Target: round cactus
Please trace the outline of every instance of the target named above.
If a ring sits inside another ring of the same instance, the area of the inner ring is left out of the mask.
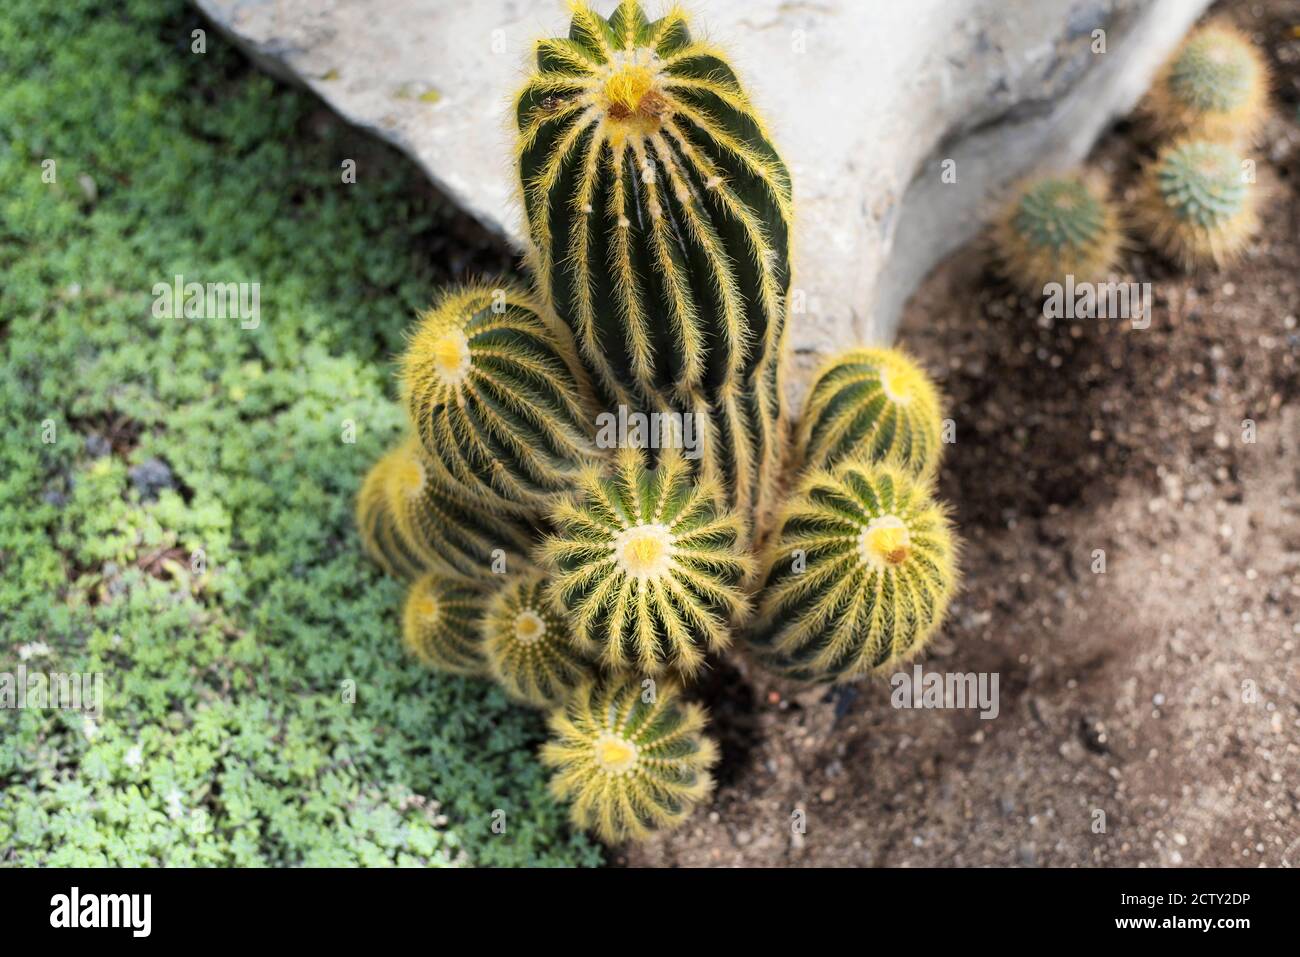
[[[1194,32],[1169,60],[1154,83],[1145,103],[1144,113],[1160,137],[1185,137],[1229,143],[1245,144],[1254,139],[1267,115],[1269,76],[1265,60],[1245,35],[1227,23],[1214,23]]]
[[[390,504],[389,487],[393,471],[404,452],[399,448],[386,453],[372,468],[363,481],[356,501],[356,521],[364,551],[388,574],[394,577],[407,579],[415,577],[425,570],[427,562],[418,549],[404,541]]]
[[[809,476],[786,507],[765,564],[766,574],[755,628],[749,637],[764,663],[796,679],[812,681],[847,681],[893,666],[919,651],[938,627],[955,584],[955,544],[944,507],[933,502],[927,486],[896,465],[849,461],[832,471],[819,471]]]
[[[423,566],[446,574],[472,578],[485,578],[528,565],[527,555],[531,544],[528,534],[508,516],[496,515],[491,510],[470,502],[458,500],[430,480],[431,462],[418,440],[413,436],[403,442],[390,456],[387,477],[387,511],[392,516],[398,537],[408,552],[419,556]]]
[[[580,481],[578,499],[560,504],[551,515],[558,532],[543,542],[540,558],[555,572],[547,596],[559,612],[567,612],[577,646],[611,669],[637,668],[653,675],[671,667],[688,676],[700,669],[707,651],[721,650],[731,642],[730,624],[744,616],[749,606],[739,586],[751,569],[751,561],[738,546],[744,525],[734,511],[723,511],[717,487],[694,479],[681,456],[664,456],[656,470],[648,470],[636,450],[623,450],[610,472],[589,470]]]
[[[1080,282],[1105,281],[1116,265],[1124,241],[1119,216],[1099,178],[1076,173],[1036,179],[1021,188],[994,228],[993,237],[999,268],[1010,283],[1027,292],[1039,295],[1048,283],[1061,283],[1070,275]]]
[[[542,308],[529,294],[513,286],[470,286],[449,291],[429,310],[422,314],[402,359],[401,374],[410,416],[428,454],[434,480],[461,496],[498,510],[538,512],[569,486],[581,465],[597,455],[591,440],[594,418],[573,358],[554,328],[542,319]]]
[[[713,790],[709,770],[718,760],[714,741],[702,735],[707,716],[699,705],[681,702],[677,689],[669,682],[653,684],[629,675],[583,684],[549,720],[552,737],[542,748],[541,761],[555,770],[549,786],[560,800],[571,802],[571,818],[579,828],[592,830],[607,843],[644,839],[655,830],[679,825]]]
[[[488,672],[480,627],[487,601],[487,593],[481,585],[428,573],[416,579],[409,588],[402,614],[403,645],[423,663],[438,670],[465,676],[483,676]]]
[[[829,468],[848,458],[863,458],[875,461],[896,461],[918,476],[932,474],[941,457],[942,414],[939,393],[923,369],[902,352],[892,349],[859,348],[843,353],[826,364],[814,379],[800,424],[797,461],[809,469]]]
[[[549,708],[557,706],[585,679],[596,674],[592,662],[578,651],[571,642],[567,623],[543,598],[544,578],[535,572],[515,578],[492,597],[483,622],[484,645],[491,674],[513,698],[536,707]]]
[[[714,46],[692,39],[686,17],[677,7],[651,23],[636,0],[622,0],[608,20],[581,2],[574,4],[569,36],[537,43],[537,69],[517,97],[518,161],[525,209],[540,283],[612,402],[706,413],[715,425],[706,435],[701,466],[706,477],[718,481],[745,518],[768,495],[782,455],[782,391],[779,387],[786,297],[790,285],[790,177],[732,68]]]
[[[1227,145],[1198,140],[1183,140],[1166,147],[1147,171],[1139,217],[1146,234],[1156,248],[1188,270],[1207,265],[1219,265],[1238,257],[1258,228],[1257,195],[1243,158]]]

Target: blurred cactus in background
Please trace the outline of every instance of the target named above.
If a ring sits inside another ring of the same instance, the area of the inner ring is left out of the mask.
[[[1109,199],[1104,183],[1095,175],[1069,174],[1036,179],[1021,188],[998,222],[993,233],[998,266],[1008,281],[1024,292],[1039,294],[1047,283],[1063,283],[1069,275],[1081,282],[1105,282],[1117,264],[1123,238],[1118,212]]]
[[[1256,137],[1267,115],[1269,70],[1263,57],[1246,36],[1229,24],[1215,22],[1195,31],[1172,56],[1153,85],[1143,106],[1147,119],[1160,138],[1183,137],[1242,145],[1248,144]]]
[[[1218,266],[1238,256],[1258,229],[1257,190],[1245,159],[1228,145],[1201,140],[1181,140],[1166,147],[1146,172],[1138,218],[1151,243],[1166,256],[1188,270],[1207,265]]]

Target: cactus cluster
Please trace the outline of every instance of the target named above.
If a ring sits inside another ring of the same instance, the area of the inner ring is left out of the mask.
[[[737,640],[783,674],[818,681],[854,680],[919,649],[937,626],[955,574],[946,512],[928,498],[941,453],[941,398],[921,367],[900,352],[855,348],[829,363],[815,384],[793,449],[783,405],[781,377],[790,271],[791,187],[788,173],[739,80],[720,50],[692,38],[685,16],[675,8],[652,22],[634,0],[622,0],[608,18],[577,2],[567,37],[538,42],[535,70],[517,96],[519,182],[531,240],[533,286],[481,283],[447,291],[419,317],[399,364],[409,432],[366,477],[356,503],[362,546],[388,573],[412,580],[402,615],[404,644],[421,662],[452,674],[495,679],[513,699],[548,711],[552,738],[542,751],[556,796],[570,803],[574,822],[613,843],[679,823],[711,792],[716,748],[705,735],[706,712],[685,698],[690,683]],[[693,414],[701,443],[689,448],[602,448],[598,418],[622,405],[646,413]],[[852,554],[865,556],[855,571],[837,552],[849,519],[820,512],[827,475],[847,486],[841,509],[854,509]],[[774,549],[810,547],[807,577],[770,568],[764,581],[754,548],[774,535]],[[782,488],[800,484],[773,528]],[[817,614],[833,630],[817,634]]]
[[[1135,219],[1152,248],[1187,271],[1220,266],[1240,255],[1258,229],[1258,191],[1254,163],[1244,151],[1254,142],[1267,116],[1269,77],[1265,59],[1244,34],[1224,22],[1213,22],[1190,35],[1164,66],[1144,102],[1144,114],[1161,143],[1158,155],[1145,166]]]
[[[1143,103],[1143,114],[1160,144],[1158,155],[1146,165],[1133,212],[1121,211],[1109,197],[1111,191],[1100,171],[1083,171],[1036,179],[1018,189],[992,231],[994,254],[1000,272],[1022,292],[1045,295],[1048,283],[1064,283],[1068,275],[1080,282],[1106,282],[1126,244],[1124,229],[1130,222],[1156,251],[1188,271],[1222,265],[1240,254],[1256,231],[1258,198],[1253,163],[1241,152],[1254,141],[1267,115],[1269,78],[1266,61],[1245,35],[1223,22],[1203,26],[1188,37],[1163,67]]]

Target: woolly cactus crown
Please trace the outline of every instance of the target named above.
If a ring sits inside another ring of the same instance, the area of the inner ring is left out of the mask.
[[[1232,143],[1246,143],[1254,137],[1266,116],[1269,78],[1267,65],[1258,51],[1242,33],[1226,23],[1214,23],[1202,28],[1191,35],[1169,61],[1154,85],[1145,107],[1148,118],[1159,134],[1165,137],[1181,135]]]
[[[1068,274],[1084,281],[1103,280],[1114,267],[1123,242],[1118,215],[1105,193],[1104,187],[1096,177],[1077,173],[1037,179],[1022,187],[994,230],[994,240],[1002,272],[1018,287],[1037,294],[1046,283],[1064,281]]]
[[[1220,263],[1239,255],[1258,226],[1256,188],[1245,171],[1243,158],[1230,146],[1202,140],[1182,140],[1167,147],[1148,170],[1140,216],[1157,247],[1187,268]]]

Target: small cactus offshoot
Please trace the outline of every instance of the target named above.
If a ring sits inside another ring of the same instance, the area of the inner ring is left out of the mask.
[[[410,579],[423,572],[428,564],[419,549],[407,543],[399,530],[398,523],[390,505],[389,490],[392,474],[404,454],[399,447],[388,452],[374,465],[366,476],[359,491],[356,504],[356,521],[364,552],[388,574],[396,578]]]
[[[685,14],[676,6],[652,22],[635,0],[622,0],[608,20],[582,2],[574,3],[569,36],[539,41],[536,70],[517,97],[518,165],[539,283],[558,314],[571,328],[609,401],[708,415],[700,469],[718,482],[747,520],[756,503],[761,511],[780,463],[782,406],[780,379],[786,297],[790,282],[790,177],[736,74],[718,48],[692,38]]]
[[[435,669],[464,676],[482,676],[488,673],[480,627],[487,600],[487,590],[477,584],[429,573],[415,580],[409,588],[402,613],[403,645],[422,662]]]
[[[635,668],[653,675],[671,667],[688,676],[699,670],[708,651],[720,651],[731,643],[730,625],[745,615],[749,605],[739,586],[751,570],[751,560],[738,545],[744,525],[734,511],[723,510],[718,487],[695,478],[682,456],[664,455],[655,470],[649,470],[636,450],[624,450],[610,471],[588,470],[580,480],[578,499],[560,505],[550,515],[558,532],[544,541],[539,555],[554,573],[547,595],[557,610],[567,612],[577,646],[611,669]]]
[[[537,707],[550,708],[560,705],[583,680],[596,675],[592,662],[575,648],[570,639],[568,622],[543,599],[544,579],[540,574],[526,573],[509,582],[492,597],[483,621],[484,644],[490,672],[512,698]]]
[[[388,512],[392,515],[399,539],[408,551],[418,555],[424,567],[461,577],[485,579],[526,565],[530,542],[527,532],[508,516],[493,514],[491,510],[470,502],[460,501],[430,480],[431,464],[418,439],[411,435],[391,454],[387,482]]]
[[[575,363],[531,295],[515,287],[468,286],[446,292],[429,311],[422,313],[402,360],[401,374],[410,415],[434,469],[432,478],[462,497],[496,509],[542,511],[556,494],[567,489],[581,465],[596,454],[590,436],[594,419],[575,370]]]
[[[880,462],[894,460],[917,475],[930,475],[937,466],[941,455],[942,412],[938,391],[925,372],[909,356],[895,349],[858,348],[834,357],[815,377],[800,423],[797,461],[806,469],[829,468],[848,458],[864,458]]]
[[[1242,145],[1251,142],[1258,133],[1267,115],[1269,72],[1264,58],[1245,35],[1227,23],[1214,23],[1200,29],[1188,37],[1164,67],[1149,93],[1143,110],[1160,138],[1185,137]]]
[[[850,461],[833,470],[811,474],[787,506],[767,558],[765,583],[752,642],[764,663],[799,680],[845,682],[892,666],[919,652],[939,625],[955,585],[955,545],[945,507],[934,502],[927,487],[898,466]]]
[[[1100,179],[1080,173],[1040,178],[1021,188],[994,228],[993,237],[998,266],[1009,282],[1026,293],[1040,294],[1048,283],[1063,283],[1071,274],[1079,282],[1105,281],[1116,266],[1124,242],[1120,218]]]
[[[1166,147],[1147,171],[1139,218],[1151,243],[1172,260],[1189,270],[1208,265],[1220,266],[1240,255],[1258,228],[1257,191],[1243,158],[1231,146],[1200,140],[1183,140]]]
[[[654,830],[679,825],[712,791],[711,767],[717,762],[717,749],[712,740],[702,735],[707,717],[700,705],[682,702],[675,686],[669,682],[644,682],[638,677],[627,675],[583,684],[550,719],[551,738],[540,751],[543,764],[555,770],[549,786],[558,799],[570,802],[572,819],[578,827],[595,831],[606,843],[645,839]]]

